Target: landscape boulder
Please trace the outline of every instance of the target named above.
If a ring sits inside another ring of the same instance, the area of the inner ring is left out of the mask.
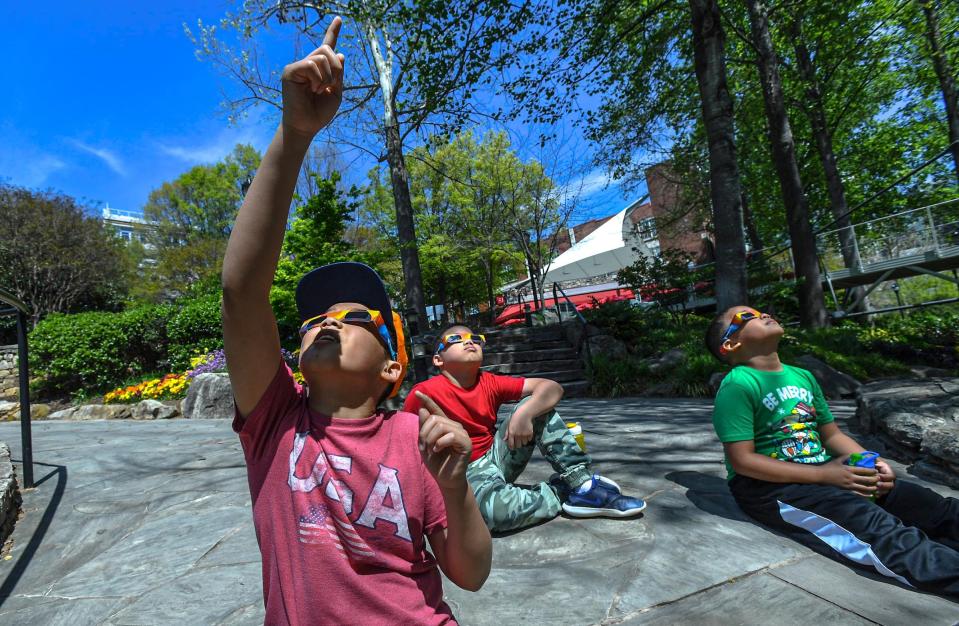
[[[814,376],[822,389],[826,399],[839,399],[856,397],[857,392],[862,384],[851,376],[836,370],[811,354],[805,354],[796,359],[795,365],[811,372]]]
[[[222,373],[208,373],[197,376],[191,384],[182,405],[183,416],[190,419],[232,419],[234,415],[234,401],[229,376]]]
[[[171,406],[159,401],[151,399],[146,399],[132,406],[131,411],[131,417],[135,420],[144,420],[169,419],[179,417],[180,413],[175,406]]]
[[[678,348],[674,348],[649,361],[649,368],[651,373],[659,373],[671,370],[683,363],[686,359],[686,355],[684,351]]]
[[[915,473],[959,488],[959,379],[934,379],[883,380],[864,385],[858,393],[856,418],[864,431],[877,437],[882,444],[888,447],[891,455],[914,463],[912,469]]]

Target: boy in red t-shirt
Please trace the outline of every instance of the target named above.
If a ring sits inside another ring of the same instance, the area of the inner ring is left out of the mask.
[[[336,263],[309,272],[297,286],[296,301],[301,321],[300,369],[308,386],[299,386],[280,357],[278,329],[268,300],[296,179],[312,137],[334,117],[342,97],[343,56],[333,52],[341,23],[337,17],[327,31],[324,44],[304,59],[285,67],[282,76],[283,118],[247,194],[230,237],[222,268],[224,346],[236,407],[235,429],[239,435],[247,465],[255,529],[261,553],[266,624],[356,623],[361,624],[443,624],[455,621],[444,601],[439,568],[458,586],[479,590],[491,569],[491,539],[464,474],[472,449],[468,434],[424,396],[419,415],[378,409],[378,404],[398,391],[407,362],[400,320],[393,312],[383,283],[371,268],[358,263]]]
[[[467,326],[455,325],[442,333],[434,351],[433,362],[441,374],[415,386],[403,408],[414,413],[423,406],[422,398],[429,397],[450,417],[464,425],[473,443],[472,456],[466,474],[487,525],[493,531],[506,531],[530,526],[553,518],[562,510],[572,517],[632,517],[640,514],[646,506],[641,499],[624,496],[613,481],[591,473],[589,456],[581,449],[555,409],[563,394],[563,387],[553,380],[504,376],[482,371],[484,336],[473,333]],[[558,474],[555,480],[526,489],[513,484],[530,460],[535,444]],[[501,426],[496,428],[497,414],[501,404],[520,401]]]

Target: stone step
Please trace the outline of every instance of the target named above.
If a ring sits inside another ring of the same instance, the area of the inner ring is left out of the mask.
[[[589,380],[581,380],[579,381],[563,382],[564,394],[564,398],[578,397],[586,395],[588,392],[590,385]]]
[[[581,369],[570,369],[568,370],[546,371],[532,371],[524,372],[520,375],[527,378],[545,378],[563,383],[570,382],[576,382],[585,380],[585,372]]]
[[[578,356],[575,350],[571,348],[556,348],[552,349],[526,351],[484,352],[484,365],[497,365],[509,363],[534,363],[546,361],[561,360],[578,360]]]
[[[577,359],[564,359],[560,360],[549,360],[526,362],[505,362],[494,364],[490,363],[483,366],[483,370],[506,374],[522,374],[529,371],[561,371],[577,369],[582,369],[581,362]]]

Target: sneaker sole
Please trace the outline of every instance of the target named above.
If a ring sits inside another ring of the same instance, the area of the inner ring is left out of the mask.
[[[636,509],[631,509],[627,511],[622,511],[614,509],[606,509],[590,507],[581,507],[569,505],[564,503],[562,506],[563,511],[571,517],[578,518],[593,518],[597,517],[620,518],[625,518],[634,517],[640,514],[645,510],[646,506]]]

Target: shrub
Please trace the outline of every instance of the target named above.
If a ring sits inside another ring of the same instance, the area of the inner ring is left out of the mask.
[[[625,358],[610,360],[603,357],[594,358],[592,364],[592,394],[605,396],[638,395],[656,387],[657,392],[691,396],[710,396],[708,382],[711,374],[729,369],[706,352],[701,340],[710,319],[696,315],[680,316],[657,309],[644,310],[623,301],[604,305],[583,312],[589,322],[603,329],[627,345],[630,354]],[[951,309],[915,312],[904,317],[888,315],[878,316],[874,326],[862,325],[849,320],[830,328],[807,330],[789,327],[781,343],[779,353],[784,362],[791,363],[804,354],[812,354],[834,368],[863,381],[888,376],[909,375],[909,365],[935,365],[942,368],[958,369],[959,310]],[[652,373],[645,358],[661,354],[673,348],[683,349],[686,360],[671,371]]]
[[[223,347],[219,294],[212,294],[170,305],[146,305],[118,313],[99,312],[50,315],[35,327],[29,337],[31,369],[41,379],[37,390],[42,393],[101,392],[131,380],[142,380],[145,376],[165,372],[183,372],[189,367],[191,358]]]
[[[147,306],[119,313],[96,312],[73,314],[52,314],[38,324],[30,334],[29,340],[31,369],[41,378],[41,389],[56,392],[68,392],[80,389],[99,391],[124,380],[164,368],[167,350],[166,322],[173,309],[166,306]]]
[[[191,358],[223,347],[221,305],[220,294],[212,294],[185,302],[170,319],[167,326],[167,333],[169,340],[169,370],[174,371],[181,371],[189,368]]]

